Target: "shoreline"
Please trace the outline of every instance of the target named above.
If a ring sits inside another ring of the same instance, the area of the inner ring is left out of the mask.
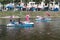
[[[50,16],[48,17],[55,18],[60,18],[60,16]],[[11,17],[14,18],[26,18],[24,17]],[[7,19],[11,18],[7,16],[8,17],[0,17],[1,18],[9,18]],[[32,17],[29,18],[36,18],[36,16]],[[48,16],[44,16],[42,17],[46,17]]]

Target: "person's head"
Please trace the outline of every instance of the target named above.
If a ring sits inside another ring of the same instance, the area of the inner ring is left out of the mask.
[[[27,13],[26,17],[30,17],[29,13],[28,15]]]
[[[12,19],[10,19],[10,22],[12,22]]]

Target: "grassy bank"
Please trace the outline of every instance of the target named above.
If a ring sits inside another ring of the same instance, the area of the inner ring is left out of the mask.
[[[34,12],[30,11],[14,11],[16,12],[12,11],[6,11],[4,12],[0,12],[0,17],[6,16],[10,16],[13,15],[21,17],[25,17],[26,14],[28,14],[32,17],[36,17],[38,15],[42,16],[46,16],[45,12],[46,14],[46,11],[38,11]],[[60,12],[55,12],[49,11],[50,15],[55,17],[60,16]]]

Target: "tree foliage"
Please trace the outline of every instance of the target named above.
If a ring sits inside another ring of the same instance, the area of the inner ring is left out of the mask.
[[[0,2],[6,3],[10,2],[14,2],[12,1],[17,2],[21,1],[21,0],[4,0],[0,0]],[[43,0],[32,0],[33,1],[37,2],[41,2]],[[26,3],[30,1],[31,1],[31,0],[22,0],[24,2]],[[52,0],[47,0],[44,2],[48,2]],[[54,1],[58,1],[60,0],[56,0]]]
[[[0,0],[0,2],[1,2],[5,0]]]

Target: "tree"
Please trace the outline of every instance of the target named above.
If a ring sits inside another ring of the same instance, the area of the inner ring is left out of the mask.
[[[21,0],[0,0],[0,2],[4,3],[13,2],[13,1],[17,3],[21,1]],[[30,1],[31,1],[31,0],[22,0],[22,1],[26,3]],[[41,2],[43,0],[32,0],[33,1],[37,2]],[[44,1],[49,3],[50,1],[54,1],[52,0],[46,0]],[[54,0],[58,2],[60,1],[60,0]]]
[[[0,2],[3,2],[5,0],[0,0]]]
[[[41,0],[34,0],[32,1],[39,2],[43,0]]]

